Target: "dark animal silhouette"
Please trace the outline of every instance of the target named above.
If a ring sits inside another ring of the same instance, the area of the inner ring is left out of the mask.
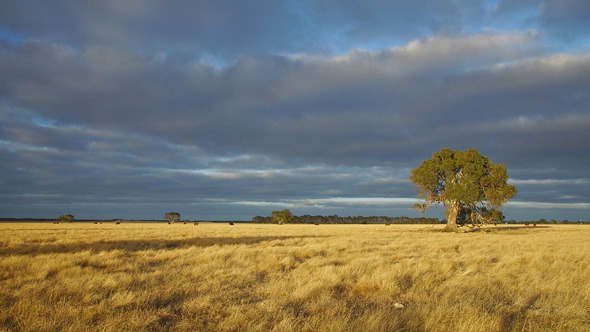
[[[230,222],[229,225],[234,225],[234,223]]]
[[[386,223],[385,226],[390,226],[390,223]]]
[[[116,226],[117,225],[121,224],[121,222],[116,222]]]
[[[194,222],[195,227],[197,224],[198,226],[198,222]]]

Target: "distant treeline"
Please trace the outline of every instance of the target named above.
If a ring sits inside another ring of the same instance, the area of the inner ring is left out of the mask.
[[[294,216],[288,223],[305,224],[383,224],[436,224],[440,223],[439,218],[428,218],[420,217],[414,218],[402,216],[403,217],[373,216],[364,217],[362,216],[342,216],[334,215],[328,216],[314,215],[316,216],[308,215],[304,215],[300,216]],[[261,223],[266,224],[277,223],[271,216],[257,216],[252,218],[252,223]]]
[[[149,219],[136,219],[130,220],[124,219],[117,218],[113,219],[75,219],[75,222],[95,222],[93,221],[110,222],[122,221],[131,222],[160,222],[163,220]],[[54,222],[58,218],[1,218],[0,216],[0,221],[5,222]]]
[[[524,221],[517,222],[513,220],[512,219],[509,223],[529,223],[550,224],[583,224],[588,223],[590,222],[580,220],[576,221],[570,221],[566,219],[562,220],[558,220],[554,219],[548,220],[542,218],[538,220]]]

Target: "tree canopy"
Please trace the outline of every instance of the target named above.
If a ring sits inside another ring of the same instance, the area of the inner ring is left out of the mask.
[[[279,211],[275,211],[271,212],[272,221],[279,224],[283,224],[288,223],[292,221],[294,217],[290,210],[286,209],[285,210]]]
[[[468,211],[472,221],[487,222],[496,217],[500,216],[499,211],[503,204],[513,197],[517,192],[516,187],[507,183],[508,177],[505,165],[492,163],[488,158],[482,155],[475,149],[470,149],[463,151],[444,148],[437,152],[433,153],[432,158],[423,161],[421,165],[411,171],[410,181],[415,184],[418,191],[418,197],[423,197],[427,206],[443,204],[445,211],[447,222],[447,230],[457,230],[457,216],[462,212]]]
[[[73,215],[69,214],[65,214],[58,217],[57,220],[60,222],[66,222],[70,223],[75,220],[75,217]]]
[[[180,214],[177,212],[170,212],[165,214],[165,218],[169,221],[167,222],[173,223],[177,221],[180,221]]]

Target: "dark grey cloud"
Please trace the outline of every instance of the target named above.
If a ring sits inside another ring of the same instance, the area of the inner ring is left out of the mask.
[[[216,69],[202,65],[181,70],[165,62],[106,51],[73,54],[51,45],[23,45],[4,53],[4,77],[12,78],[3,88],[12,101],[47,117],[96,128],[134,132],[164,138],[174,144],[192,145],[210,152],[270,154],[291,160],[299,158],[324,163],[394,162],[425,154],[425,150],[407,149],[413,145],[431,150],[442,136],[447,144],[470,141],[471,134],[486,132],[486,142],[529,139],[538,132],[542,137],[524,144],[563,151],[562,147],[583,148],[579,140],[586,122],[577,120],[583,115],[588,99],[585,89],[588,83],[588,60],[587,56],[542,56],[534,36],[518,35],[482,35],[465,38],[436,38],[382,51],[355,51],[340,57],[299,56],[246,58],[225,69]],[[570,123],[578,124],[579,130],[570,131]],[[40,59],[35,56],[44,52],[51,52]],[[563,122],[560,127],[553,126],[554,121]],[[557,136],[553,145],[546,141]],[[526,60],[517,60],[524,56],[534,56]],[[499,132],[512,134],[500,137]]]
[[[52,9],[44,2],[25,10],[20,3],[6,1],[0,15],[0,29],[12,37],[0,42],[0,158],[1,213],[11,216],[41,216],[69,209],[85,216],[160,218],[160,210],[181,210],[197,218],[247,218],[279,208],[292,208],[296,213],[416,215],[409,209],[415,193],[408,179],[410,170],[443,146],[462,150],[473,146],[496,162],[505,163],[520,193],[506,211],[522,218],[534,215],[543,204],[570,219],[587,212],[590,195],[586,188],[589,181],[590,130],[590,55],[578,51],[556,53],[548,35],[563,29],[572,41],[584,36],[584,6],[566,1],[523,1],[490,3],[456,2],[374,2],[367,4],[355,1],[275,2],[194,2],[102,2],[98,4],[58,1]],[[509,19],[511,31],[504,31],[500,25],[485,29],[483,25]],[[382,41],[394,40],[386,48]]]
[[[4,1],[0,13],[1,26],[25,37],[32,36],[71,45],[82,49],[95,46],[167,52],[174,51],[180,54],[233,58],[235,53],[256,53],[262,48],[266,51],[292,51],[300,44],[305,43],[304,26],[296,4],[286,1],[228,1],[224,0],[178,1],[119,1],[109,0],[101,2],[60,0],[49,3],[45,1],[34,1],[24,4],[20,1]]]
[[[541,2],[540,13],[540,20],[542,25],[550,29],[559,36],[568,39],[575,39],[578,37],[582,37],[586,39],[590,36],[590,3],[586,1],[576,0],[553,0]]]
[[[226,69],[218,70],[203,66],[181,70],[155,59],[135,58],[128,55],[103,51],[75,54],[44,43],[30,42],[4,53],[4,77],[15,77],[3,88],[14,101],[31,109],[41,109],[46,116],[93,126],[130,128],[181,140],[196,139],[212,148],[222,145],[254,149],[261,144],[264,151],[269,143],[278,151],[293,144],[301,145],[292,135],[298,135],[314,141],[346,141],[357,126],[365,127],[361,132],[371,131],[386,132],[386,126],[407,125],[401,122],[416,120],[402,116],[417,108],[428,113],[427,107],[439,107],[438,82],[454,72],[459,72],[491,62],[513,59],[522,52],[509,49],[511,45],[523,42],[532,44],[528,36],[478,36],[463,40],[452,39],[430,40],[386,51],[374,52],[355,52],[336,58],[305,56],[298,58],[281,57],[246,58]],[[259,142],[263,137],[276,137],[271,143]],[[339,115],[339,125],[332,125],[334,115]],[[315,144],[319,154],[328,147]],[[341,152],[348,155],[352,147],[348,146]],[[52,52],[39,58],[38,53]],[[479,59],[465,61],[470,56]],[[366,150],[360,143],[359,149]]]
[[[320,0],[312,1],[230,1],[226,0],[174,1],[121,1],[109,0],[100,2],[63,0],[51,1],[30,1],[25,4],[16,0],[5,0],[0,11],[0,28],[19,38],[37,38],[71,46],[77,49],[101,47],[166,54],[180,62],[190,61],[195,57],[216,62],[226,63],[244,55],[278,53],[343,53],[354,47],[379,48],[402,44],[434,35],[444,36],[479,33],[486,29],[505,31],[530,28],[547,31],[548,35],[571,40],[588,37],[589,8],[585,1],[573,0],[523,0],[490,2],[462,0],[396,1]]]
[[[529,28],[538,29],[548,36],[560,41],[570,43],[578,41],[586,44],[589,37],[590,19],[590,4],[586,1],[578,0],[499,0],[493,10],[492,17],[499,21],[503,21],[508,20],[520,22],[515,28]]]

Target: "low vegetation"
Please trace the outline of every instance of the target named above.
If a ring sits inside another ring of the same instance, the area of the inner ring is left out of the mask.
[[[72,223],[70,222],[75,221],[75,217],[73,215],[69,214],[64,214],[66,215],[60,215],[57,219],[58,222],[65,222]]]
[[[123,330],[276,331],[584,331],[590,330],[590,227],[584,225],[488,226],[457,234],[440,232],[444,225],[282,225],[201,223],[197,224],[128,223],[106,223],[102,224],[0,223],[0,330],[45,331]]]
[[[388,223],[393,224],[437,224],[441,222],[438,218],[433,218],[417,217],[415,218],[402,216],[398,217],[380,216],[347,216],[331,215],[327,216],[317,215],[303,215],[299,216],[291,214],[291,218],[287,219],[286,223],[299,224],[376,224],[384,224]],[[272,213],[286,213],[283,211],[291,212],[288,210],[281,211],[273,211],[270,216],[256,216],[252,218],[252,223],[273,224],[278,224],[280,223],[278,219],[272,216]]]

